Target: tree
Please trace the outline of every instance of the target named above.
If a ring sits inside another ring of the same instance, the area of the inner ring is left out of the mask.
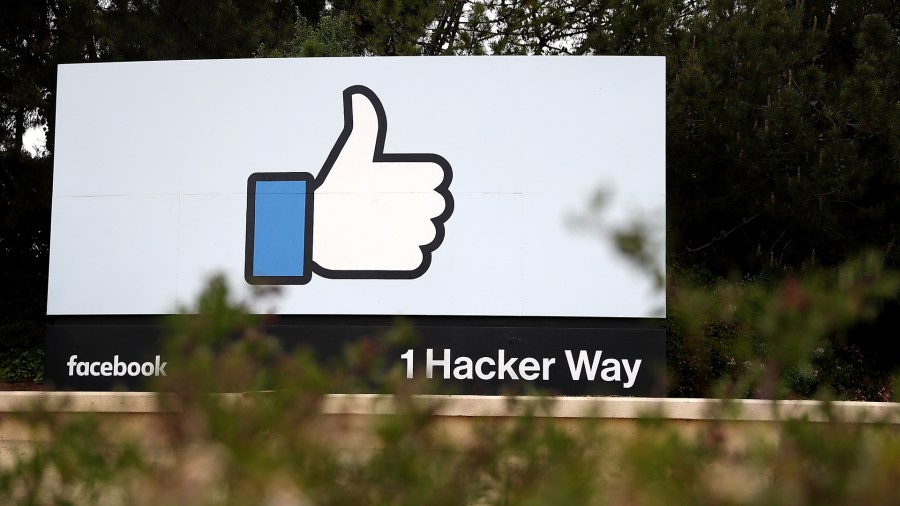
[[[351,17],[346,13],[341,12],[330,15],[320,16],[317,25],[304,17],[299,17],[295,23],[292,34],[289,39],[281,42],[274,48],[261,47],[257,55],[267,57],[315,57],[324,56],[335,57],[358,56],[362,55],[364,49],[362,44],[355,35]]]
[[[893,196],[900,187],[896,169],[900,142],[895,128],[900,92],[895,83],[900,62],[899,27],[892,27],[884,15],[859,12],[860,22],[837,33],[827,16],[812,15],[801,6],[785,7],[778,2],[759,2],[752,5],[712,4],[703,19],[689,22],[690,47],[678,58],[669,94],[669,203],[675,241],[670,251],[680,263],[703,265],[723,275],[733,268],[745,273],[798,267],[806,263],[834,264],[865,247],[884,249],[892,266],[899,258],[893,244],[897,231],[898,202]]]
[[[317,8],[325,2],[303,2],[287,0],[219,0],[215,1],[197,0],[112,0],[103,13],[110,26],[105,45],[111,60],[157,60],[248,57],[261,44],[271,44],[286,37],[295,18],[297,5],[310,5]]]

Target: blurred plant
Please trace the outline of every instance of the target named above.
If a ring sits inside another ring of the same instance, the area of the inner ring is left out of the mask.
[[[410,329],[402,326],[383,339],[367,339],[349,348],[340,362],[322,365],[306,350],[288,353],[261,330],[262,317],[248,315],[244,305],[230,301],[225,282],[216,278],[202,295],[192,315],[175,317],[171,325],[169,374],[158,386],[169,390],[158,397],[160,409],[151,422],[133,423],[105,414],[67,412],[51,401],[21,413],[5,413],[0,428],[17,427],[32,444],[4,452],[0,472],[0,504],[412,504],[641,504],[897,504],[900,494],[894,482],[900,468],[900,434],[892,424],[841,422],[825,403],[819,415],[832,424],[799,420],[773,423],[763,427],[724,421],[727,405],[711,420],[688,427],[654,417],[627,425],[613,418],[555,419],[548,416],[552,399],[510,399],[511,410],[522,415],[508,418],[451,420],[437,415],[440,396],[421,397],[422,384],[401,380],[401,371],[383,363],[384,347],[410,339]],[[728,302],[751,301],[768,324],[759,326],[764,335],[795,327],[805,302],[828,303],[830,295],[806,293],[814,287],[841,291],[850,302],[829,304],[829,318],[819,314],[801,327],[813,331],[846,321],[894,289],[893,278],[880,275],[871,257],[847,266],[840,277],[804,279],[783,288],[781,300],[765,301],[753,287],[725,288],[694,303],[727,308]],[[326,414],[327,392],[352,389],[353,377],[362,370],[378,376],[393,414],[361,416]],[[781,356],[783,370],[804,363],[806,339],[799,343],[777,343],[746,358]],[[721,318],[740,328],[746,311],[737,308]],[[767,371],[747,384],[767,385]],[[210,391],[251,392],[240,394],[214,394]]]
[[[900,272],[885,266],[884,252],[866,251],[837,266],[822,267],[813,263],[797,270],[737,279],[719,278],[700,268],[685,268],[670,259],[670,272],[663,274],[661,226],[652,220],[658,213],[630,211],[630,219],[616,221],[608,207],[610,192],[599,191],[584,211],[570,218],[570,224],[607,242],[660,291],[666,290],[666,321],[669,394],[676,397],[849,399],[890,402],[894,397],[900,342],[884,334],[885,329],[895,328],[899,317]]]
[[[672,383],[683,389],[675,394],[729,397],[796,398],[841,398],[889,401],[893,394],[892,370],[875,363],[872,350],[862,354],[858,343],[871,324],[890,310],[900,292],[900,273],[884,268],[882,255],[869,251],[833,269],[808,268],[775,281],[763,279],[728,281],[704,284],[685,276],[672,276],[669,288],[670,317],[668,338],[670,369],[677,376]],[[871,338],[884,344],[892,344],[890,337],[881,335]]]

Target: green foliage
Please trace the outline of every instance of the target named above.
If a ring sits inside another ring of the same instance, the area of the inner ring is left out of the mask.
[[[40,382],[43,376],[44,341],[46,330],[44,319],[47,278],[46,274],[48,249],[50,167],[47,159],[33,159],[22,153],[5,156],[0,152],[0,344],[0,381],[18,382],[29,381]]]
[[[671,251],[678,263],[703,265],[722,275],[733,269],[752,274],[771,268],[781,272],[809,264],[835,265],[866,247],[885,250],[889,266],[895,263],[893,218],[897,213],[896,149],[900,138],[886,126],[897,116],[898,90],[891,75],[900,63],[897,19],[892,27],[882,14],[857,12],[866,21],[837,28],[829,16],[808,11],[802,3],[790,8],[779,2],[760,1],[744,4],[712,3],[702,16],[691,19],[680,49],[670,60],[669,121],[669,199],[674,236]],[[853,8],[840,4],[839,13]]]
[[[22,382],[31,381],[39,384],[43,379],[44,359],[44,349],[43,328],[32,329],[26,334],[29,339],[25,339],[21,344],[7,344],[6,348],[0,355],[0,381],[9,382]],[[17,330],[13,329],[11,333]]]
[[[172,392],[158,396],[162,413],[152,422],[130,426],[121,419],[89,413],[68,413],[53,401],[5,418],[39,443],[8,453],[0,470],[0,502],[7,504],[351,504],[442,505],[615,504],[660,505],[728,504],[741,505],[896,504],[899,498],[895,480],[900,468],[900,437],[895,426],[842,421],[824,404],[820,416],[832,423],[791,420],[772,423],[767,431],[755,432],[752,425],[712,420],[703,423],[706,430],[680,430],[670,421],[650,418],[626,427],[616,419],[592,418],[573,420],[546,418],[551,401],[520,405],[521,416],[505,419],[467,419],[462,432],[436,413],[441,400],[413,397],[419,388],[399,381],[401,371],[387,370],[382,378],[393,394],[382,399],[393,407],[393,414],[363,417],[324,414],[325,392],[341,389],[360,362],[347,361],[322,367],[304,351],[288,355],[259,330],[260,319],[230,300],[225,283],[216,279],[202,296],[192,315],[174,318],[168,347],[181,354],[162,384]],[[839,279],[820,279],[853,290],[873,268],[863,260]],[[209,387],[271,389],[265,392],[225,395],[208,393]],[[348,356],[367,357],[370,342],[348,350]],[[730,407],[723,405],[712,416],[724,419]],[[740,296],[753,298],[751,288]]]
[[[869,252],[834,269],[807,269],[801,275],[772,280],[757,279],[700,286],[677,275],[671,281],[668,358],[674,377],[673,394],[680,396],[760,397],[764,398],[831,397],[888,401],[892,399],[894,358],[880,364],[873,361],[874,349],[862,354],[866,334],[879,329],[873,325],[888,308],[892,308],[900,291],[900,273],[885,268],[883,255]],[[880,343],[894,349],[896,344],[881,334],[867,344]]]
[[[346,12],[353,18],[358,37],[363,41],[369,55],[422,55],[423,40],[430,24],[434,23],[438,18],[450,15],[449,13],[462,8],[466,2],[458,2],[454,0],[338,0],[333,3],[337,10]]]
[[[256,55],[267,57],[318,57],[322,56],[337,57],[358,56],[362,54],[362,48],[354,33],[351,17],[346,13],[339,13],[332,15],[322,15],[318,24],[314,25],[305,18],[301,17],[295,22],[293,33],[288,41],[280,44],[278,48],[268,51],[263,48]]]
[[[289,0],[113,0],[107,6],[93,9],[100,23],[97,35],[100,39],[98,58],[105,60],[228,58],[246,57],[261,44],[270,44],[285,37],[294,21],[295,7]]]

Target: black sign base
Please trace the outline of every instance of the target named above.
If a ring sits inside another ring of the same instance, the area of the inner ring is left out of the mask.
[[[557,395],[608,395],[654,397],[665,397],[665,333],[659,320],[573,318],[439,317],[409,317],[409,321],[419,337],[414,346],[398,349],[388,362],[401,365],[408,378],[433,382],[437,390],[463,394],[532,393],[536,391]],[[49,326],[44,380],[49,389],[89,391],[131,390],[142,389],[147,376],[169,374],[168,361],[163,352],[162,340],[165,330],[160,317],[138,316],[110,316],[106,317],[55,317]],[[281,316],[263,327],[289,350],[301,345],[311,349],[326,363],[340,358],[343,348],[364,336],[377,338],[392,327],[392,317]]]

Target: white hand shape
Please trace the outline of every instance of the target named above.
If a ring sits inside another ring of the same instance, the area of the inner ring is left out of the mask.
[[[453,201],[448,189],[452,176],[451,167],[445,159],[436,154],[384,154],[383,150],[387,126],[385,113],[381,102],[371,90],[362,86],[353,86],[344,91],[344,128],[330,154],[315,180],[313,220],[313,271],[321,276],[333,278],[366,278],[409,279],[421,276],[429,267],[432,253],[441,243],[444,236],[444,223],[452,213]]]

